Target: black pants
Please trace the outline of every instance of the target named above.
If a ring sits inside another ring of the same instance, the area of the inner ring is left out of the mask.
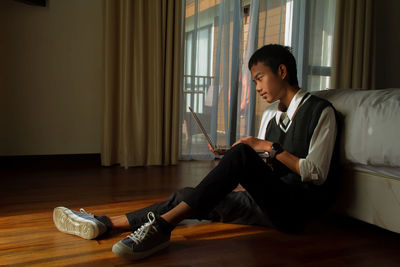
[[[250,146],[243,144],[239,144],[229,150],[217,166],[194,188],[185,188],[177,191],[167,200],[126,215],[133,230],[147,221],[146,213],[152,211],[160,215],[172,209],[183,200],[196,212],[194,218],[200,220],[204,219],[231,223],[273,226],[279,230],[287,232],[297,232],[302,230],[312,214],[312,208],[317,200],[313,191],[299,185],[288,184],[281,180]],[[245,192],[231,192],[239,183],[248,191]]]

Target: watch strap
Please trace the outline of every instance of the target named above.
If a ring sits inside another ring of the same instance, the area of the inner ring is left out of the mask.
[[[271,151],[270,156],[271,158],[275,158],[278,154],[282,152],[283,150],[282,146],[278,143],[273,143],[271,147],[272,148]]]

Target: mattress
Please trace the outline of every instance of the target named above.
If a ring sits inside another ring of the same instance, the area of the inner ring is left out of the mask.
[[[344,163],[349,163],[364,166],[382,166],[394,168],[400,168],[400,144],[398,138],[400,127],[400,89],[365,90],[355,89],[336,89],[314,92],[312,93],[331,102],[341,115],[343,123],[343,128],[341,132],[341,158]]]
[[[400,89],[369,90],[351,89],[337,89],[316,92],[312,93],[330,101],[339,112],[343,127],[341,132],[340,155],[342,165],[340,179],[341,184],[335,210],[341,213],[378,226],[400,234],[400,143],[398,139],[400,128]]]
[[[367,165],[355,164],[352,168],[357,171],[358,171],[375,174],[389,177],[392,179],[399,179],[400,181],[400,168],[391,167],[385,166],[377,166]]]
[[[357,170],[347,170],[341,177],[341,184],[338,198],[334,210],[341,213],[366,222],[400,234],[400,179],[395,177]]]

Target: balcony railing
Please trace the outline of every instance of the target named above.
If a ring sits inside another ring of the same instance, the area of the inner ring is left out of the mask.
[[[209,89],[212,83],[213,77],[211,76],[186,75],[185,75],[184,76],[184,81],[183,98],[186,103],[186,107],[191,106],[196,113],[201,114],[205,113],[206,96]],[[186,111],[189,112],[188,108]]]

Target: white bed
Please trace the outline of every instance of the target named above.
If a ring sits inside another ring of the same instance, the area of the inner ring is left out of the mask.
[[[342,115],[343,125],[340,148],[341,160],[341,183],[338,201],[335,206],[335,210],[361,220],[395,232],[400,233],[400,142],[398,138],[400,134],[400,89],[369,90],[345,89],[314,92],[314,94],[329,100]]]

